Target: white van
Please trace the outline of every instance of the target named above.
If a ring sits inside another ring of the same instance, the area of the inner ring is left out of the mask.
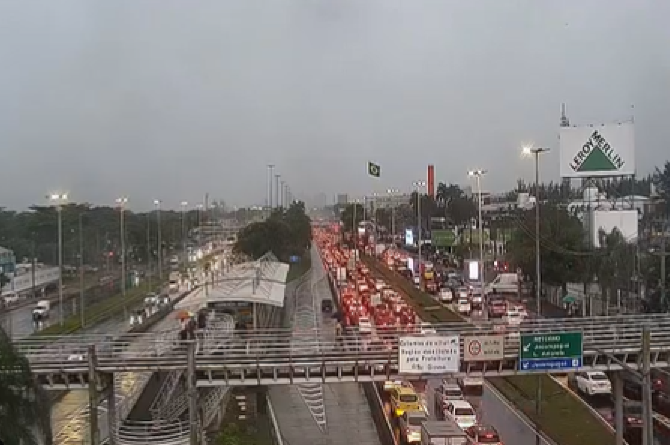
[[[488,295],[494,293],[494,291],[499,294],[511,293],[516,294],[518,291],[519,281],[517,273],[502,273],[497,276],[493,281],[486,286],[485,290],[485,294]]]

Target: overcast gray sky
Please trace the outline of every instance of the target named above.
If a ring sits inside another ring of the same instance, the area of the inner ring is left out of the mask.
[[[654,0],[489,0],[467,1],[431,0],[58,0],[0,0],[0,144],[1,150],[0,205],[18,209],[42,200],[49,190],[68,190],[74,200],[108,204],[124,193],[136,209],[148,208],[155,197],[176,208],[181,200],[201,201],[204,191],[233,205],[264,203],[267,193],[267,163],[274,163],[298,196],[311,197],[317,193],[358,195],[390,187],[409,188],[412,181],[425,178],[427,163],[436,164],[436,180],[467,184],[466,170],[478,167],[490,170],[483,188],[499,192],[513,187],[518,177],[532,178],[532,162],[517,155],[523,141],[556,148],[542,165],[547,177],[558,178],[557,128],[561,101],[568,103],[568,114],[574,125],[627,119],[635,106],[638,172],[646,173],[670,156],[670,48],[670,2]],[[365,173],[369,158],[382,166],[382,177],[374,182]]]

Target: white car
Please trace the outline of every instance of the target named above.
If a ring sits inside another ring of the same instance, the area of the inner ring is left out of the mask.
[[[471,310],[471,306],[470,302],[468,298],[459,298],[457,305],[457,311],[461,314],[469,314]]]
[[[449,288],[441,288],[439,292],[439,300],[445,303],[451,303],[453,300],[454,296],[452,290]]]
[[[466,287],[459,287],[457,291],[457,296],[459,299],[468,298],[470,293],[468,288]]]
[[[591,372],[583,372],[577,373],[575,378],[578,390],[581,392],[590,396],[599,395],[609,395],[612,391],[612,386],[609,379],[605,373],[597,371]]]
[[[477,423],[476,414],[470,403],[464,400],[453,400],[448,403],[444,413],[445,417],[452,420],[462,429],[469,428]]]
[[[138,314],[131,314],[129,323],[131,327],[138,326],[142,324],[144,318],[142,314],[136,313]]]
[[[508,308],[508,314],[513,313],[517,314],[523,319],[527,318],[528,314],[524,306],[518,305],[513,305]]]
[[[522,323],[523,319],[523,317],[517,312],[512,312],[508,311],[506,315],[503,318],[504,322],[510,326],[518,326]]]

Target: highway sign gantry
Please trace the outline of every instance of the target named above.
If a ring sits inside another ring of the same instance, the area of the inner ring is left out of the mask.
[[[521,334],[519,365],[521,370],[535,371],[565,369],[577,369],[582,367],[583,361],[583,336],[581,332],[565,332],[561,333],[553,333]]]

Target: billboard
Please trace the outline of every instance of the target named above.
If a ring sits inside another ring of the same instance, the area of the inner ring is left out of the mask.
[[[597,248],[601,247],[599,233],[601,229],[610,234],[615,227],[622,233],[625,240],[629,242],[634,242],[638,236],[638,214],[637,210],[616,210],[612,211],[598,210],[593,210],[590,216],[590,227],[588,227],[593,244],[592,245]]]
[[[405,229],[405,245],[412,246],[410,245],[414,245],[414,240],[413,231],[410,227],[409,229]]]
[[[562,127],[560,131],[560,176],[564,178],[576,178],[633,175],[635,171],[634,123],[630,122],[618,124],[608,124],[600,126]]]
[[[434,171],[434,166],[432,165],[428,165],[427,182],[427,190],[428,196],[433,197],[435,197],[435,192]]]

